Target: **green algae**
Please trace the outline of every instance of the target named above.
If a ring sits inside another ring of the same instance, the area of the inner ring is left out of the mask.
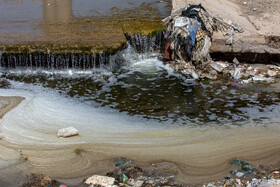
[[[126,46],[126,42],[122,42],[117,45],[112,46],[102,45],[66,45],[60,44],[62,45],[46,44],[24,44],[8,45],[4,45],[0,46],[0,50],[1,50],[3,54],[9,55],[22,54],[75,54],[87,54],[96,55],[100,53],[105,52],[111,55],[115,54],[116,52],[125,48]]]

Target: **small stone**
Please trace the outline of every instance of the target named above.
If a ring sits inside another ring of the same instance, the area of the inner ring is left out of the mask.
[[[257,9],[255,8],[253,8],[253,11],[257,11]]]
[[[277,72],[272,70],[268,70],[267,72],[267,76],[268,75],[272,77],[277,75]]]
[[[243,172],[242,172],[238,172],[234,175],[236,175],[236,177],[240,178],[245,175],[244,174]]]
[[[224,69],[224,67],[223,67],[219,64],[213,61],[210,63],[210,64],[213,69],[219,72],[222,72]]]
[[[114,184],[115,180],[115,178],[104,176],[94,175],[90,177],[85,181],[85,184],[89,185],[93,185],[108,186],[112,186]]]
[[[144,181],[136,181],[133,186],[137,187],[141,187],[143,185]]]
[[[78,130],[73,127],[66,127],[68,128],[59,129],[58,132],[57,136],[59,137],[63,137],[64,138],[74,136],[79,135],[79,134]]]
[[[234,58],[233,61],[234,64],[239,65],[240,63],[237,58]]]
[[[209,187],[216,187],[216,186],[210,183],[206,186]]]
[[[247,5],[247,2],[243,2],[244,5]]]

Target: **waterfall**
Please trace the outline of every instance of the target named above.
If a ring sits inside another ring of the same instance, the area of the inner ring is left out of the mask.
[[[96,55],[90,54],[54,54],[36,53],[24,54],[16,53],[12,54],[3,52],[0,52],[0,67],[3,67],[11,69],[14,68],[47,69],[88,69],[101,68],[107,65],[114,66],[114,63],[117,63],[115,58],[110,54],[105,51]],[[157,33],[155,36],[149,35],[133,34],[135,35],[126,35],[128,45],[135,49],[137,52],[141,53],[160,52],[164,51],[165,45],[165,39],[164,34],[166,32],[162,31]],[[121,50],[116,53],[119,53],[122,49]]]
[[[158,32],[156,36],[150,35],[143,35],[139,34],[129,35],[125,35],[128,42],[137,52],[142,53],[159,52],[163,52],[165,48],[166,41],[165,36],[165,31],[160,31],[162,32]]]

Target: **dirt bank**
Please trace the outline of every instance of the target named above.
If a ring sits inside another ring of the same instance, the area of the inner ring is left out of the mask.
[[[245,32],[234,35],[233,41],[233,45],[224,45],[227,38],[223,33],[216,33],[213,38],[213,42],[211,48],[212,53],[218,52],[223,53],[244,53],[267,54],[267,53],[274,54],[278,54],[274,60],[279,64],[279,59],[280,50],[279,46],[280,28],[280,19],[279,21],[280,13],[279,11],[280,7],[280,2],[276,0],[269,0],[271,1],[263,0],[213,0],[209,1],[205,0],[173,0],[173,8],[177,8],[185,4],[197,4],[201,3],[202,5],[209,13],[218,15],[227,20],[232,20],[236,24],[243,28]]]

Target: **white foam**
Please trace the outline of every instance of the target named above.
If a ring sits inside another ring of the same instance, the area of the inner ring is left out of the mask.
[[[126,136],[133,133],[138,133],[148,131],[160,130],[161,126],[160,123],[151,120],[148,122],[140,118],[131,116],[108,109],[96,108],[67,97],[61,95],[49,89],[44,89],[40,87],[21,83],[13,82],[14,89],[1,89],[0,94],[2,96],[20,96],[25,97],[25,100],[17,107],[4,116],[0,123],[1,123],[1,133],[5,135],[5,139],[18,144],[22,142],[26,144],[53,144],[76,143],[74,144],[89,142],[123,142],[127,141]],[[72,126],[78,129],[81,136],[61,141],[56,138],[57,130],[68,126]]]

